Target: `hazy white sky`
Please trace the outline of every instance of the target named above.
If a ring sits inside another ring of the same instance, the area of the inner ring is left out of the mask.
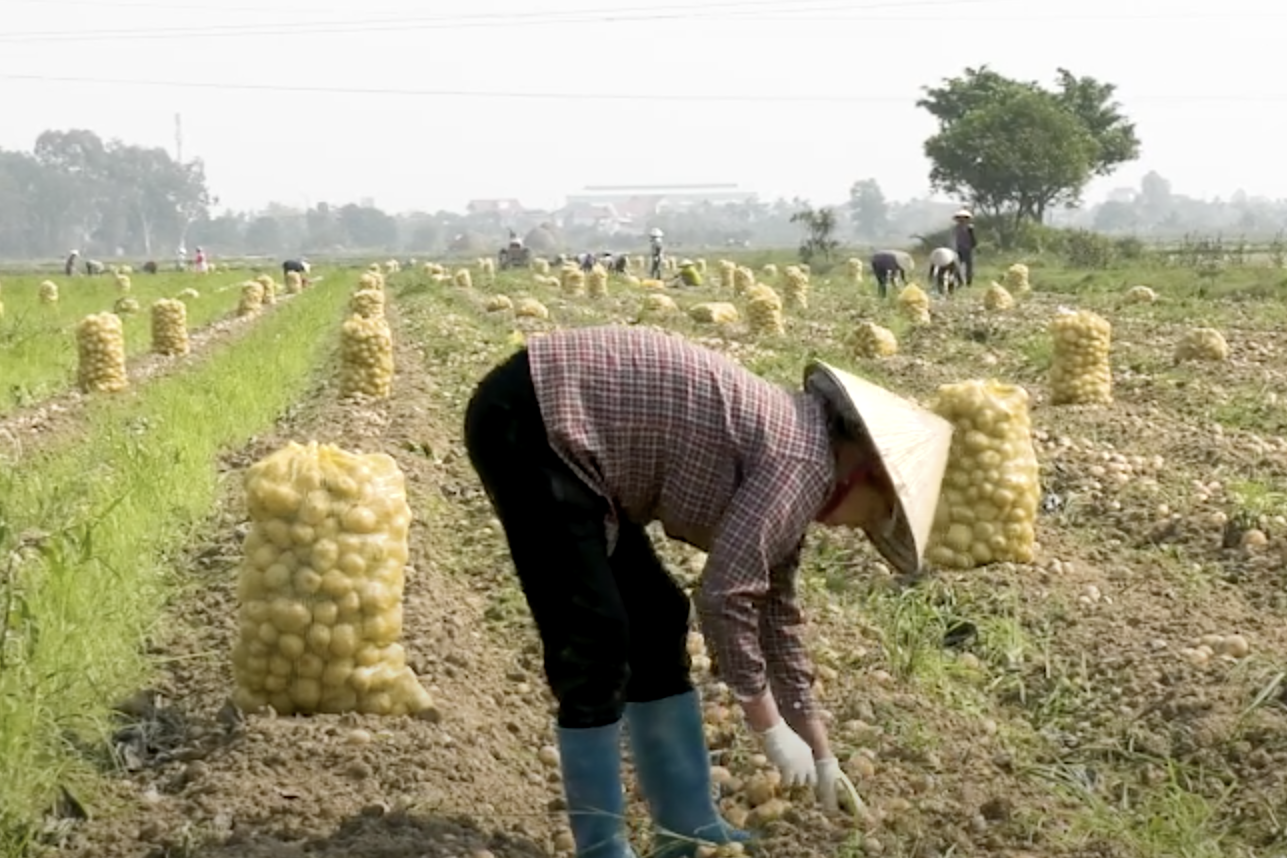
[[[1281,117],[1287,94],[1278,65],[1286,9],[1268,0],[1082,0],[1073,4],[1031,0],[660,0],[650,6],[638,0],[315,0],[0,0],[0,148],[28,150],[43,129],[83,127],[133,143],[175,147],[174,115],[182,113],[185,156],[204,158],[213,190],[227,206],[250,209],[273,199],[296,205],[372,198],[385,210],[462,208],[471,197],[516,197],[529,206],[554,205],[586,184],[733,182],[766,196],[801,196],[820,203],[842,200],[852,180],[872,175],[894,199],[924,193],[928,187],[921,143],[935,125],[914,103],[921,89],[974,64],[1051,85],[1057,66],[1114,82],[1143,142],[1142,159],[1090,188],[1093,199],[1156,168],[1182,194],[1224,197],[1241,188],[1254,195],[1287,198],[1287,171],[1281,170]],[[476,93],[544,95],[521,98]]]

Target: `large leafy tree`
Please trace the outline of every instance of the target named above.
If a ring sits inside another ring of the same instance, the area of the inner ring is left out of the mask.
[[[1110,175],[1119,165],[1138,158],[1139,142],[1133,126],[1113,99],[1115,86],[1087,77],[1077,77],[1065,69],[1058,69],[1056,90],[1045,89],[1035,82],[1010,79],[985,66],[966,69],[961,76],[947,79],[940,87],[927,87],[918,104],[939,122],[939,131],[925,142],[925,152],[932,165],[930,177],[934,187],[970,202],[983,213],[1039,221],[1053,205],[1076,202],[1091,177]]]

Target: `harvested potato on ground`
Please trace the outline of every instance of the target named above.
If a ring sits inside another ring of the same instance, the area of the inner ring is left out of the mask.
[[[549,319],[549,311],[542,303],[532,298],[524,298],[517,303],[515,311],[516,315],[520,316],[543,319]]]
[[[927,294],[917,284],[909,284],[899,293],[897,300],[900,308],[904,315],[915,323],[920,324],[930,323],[930,302]]]
[[[1137,285],[1130,288],[1125,294],[1125,298],[1128,303],[1154,303],[1157,299],[1157,295],[1154,290],[1146,286],[1141,285]]]
[[[340,397],[350,397],[358,394],[375,398],[385,398],[391,393],[394,371],[392,333],[384,317],[369,318],[353,315],[342,325],[340,356]]]
[[[851,344],[855,356],[866,359],[882,358],[891,356],[897,353],[898,347],[897,339],[891,330],[869,321],[859,324],[852,335]]]
[[[1007,290],[1016,295],[1024,295],[1031,291],[1029,280],[1029,268],[1021,263],[1015,263],[1008,268],[1003,277],[1002,284]]]
[[[677,313],[680,308],[670,296],[658,293],[645,295],[641,307],[641,315],[663,315]]]
[[[689,310],[690,317],[696,322],[708,324],[732,324],[738,321],[739,315],[736,307],[730,303],[722,302],[708,302],[695,305]]]
[[[985,308],[992,311],[998,311],[1011,308],[1014,304],[1014,299],[1010,292],[1001,285],[994,281],[984,293],[983,302]]]
[[[507,296],[502,294],[490,295],[485,303],[485,309],[489,312],[496,312],[513,309],[513,301]]]
[[[50,280],[46,280],[41,282],[38,288],[39,294],[39,299],[42,304],[53,304],[58,302],[59,298],[59,292],[57,284]]]

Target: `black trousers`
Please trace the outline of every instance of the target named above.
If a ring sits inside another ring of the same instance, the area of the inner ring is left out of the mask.
[[[533,385],[527,351],[522,350],[490,372],[479,384],[466,408],[465,437],[468,454],[503,525],[519,580],[543,643],[545,675],[559,706],[558,723],[563,728],[601,727],[621,720],[626,702],[650,702],[690,691],[690,659],[686,648],[691,602],[658,559],[642,524],[622,520],[616,547],[609,557],[604,524],[610,505],[587,487],[550,447]]]
[[[974,277],[973,250],[969,249],[966,250],[958,249],[959,264],[961,269],[965,285],[972,285]]]

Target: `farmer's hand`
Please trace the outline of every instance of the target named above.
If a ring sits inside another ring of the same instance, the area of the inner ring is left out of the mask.
[[[784,786],[815,785],[818,781],[818,774],[812,750],[808,743],[792,730],[784,720],[779,721],[762,734],[766,754],[782,775]]]
[[[863,803],[856,790],[841,769],[837,759],[833,756],[816,761],[817,777],[816,795],[825,812],[835,812],[842,809],[854,815],[863,808]]]

